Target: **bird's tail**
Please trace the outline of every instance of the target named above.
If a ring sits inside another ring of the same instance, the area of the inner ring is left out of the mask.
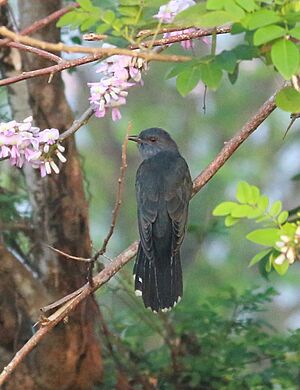
[[[167,311],[171,309],[180,301],[183,292],[182,277],[182,272],[180,258],[180,253],[176,252],[170,259],[163,259],[163,261],[156,261],[156,259],[149,259],[145,254],[140,243],[138,250],[137,256],[133,272],[135,281],[135,292],[137,296],[142,296],[145,307],[150,307],[152,311]]]

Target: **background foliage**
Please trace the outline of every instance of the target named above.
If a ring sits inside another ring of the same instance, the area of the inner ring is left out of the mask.
[[[260,249],[244,238],[258,227],[254,220],[262,217],[256,213],[252,221],[242,222],[227,229],[221,219],[212,216],[219,203],[233,199],[239,182],[246,181],[259,188],[273,206],[269,211],[282,224],[286,222],[287,215],[280,214],[278,199],[284,210],[298,209],[299,205],[299,126],[297,122],[283,141],[283,136],[289,122],[289,114],[277,109],[249,140],[236,152],[232,158],[191,203],[188,231],[182,253],[185,291],[184,299],[172,313],[158,316],[146,312],[138,299],[132,295],[131,263],[108,285],[96,294],[110,331],[106,337],[101,323],[99,328],[105,347],[105,371],[103,388],[109,389],[117,383],[117,372],[123,372],[134,387],[138,388],[139,376],[153,377],[153,384],[162,389],[182,388],[211,389],[297,389],[300,377],[299,364],[299,264],[295,263],[283,279],[275,272],[265,273],[267,259],[262,258],[261,266],[248,267],[249,262]],[[204,1],[178,15],[175,22],[179,24],[211,27],[228,22],[234,22],[232,36],[218,37],[213,51],[200,40],[195,47],[196,60],[184,65],[151,64],[143,86],[132,90],[120,122],[114,123],[108,118],[91,120],[77,135],[85,176],[86,192],[89,199],[92,236],[95,249],[100,245],[110,223],[120,163],[120,147],[129,119],[133,122],[134,133],[153,126],[162,127],[169,131],[180,146],[194,176],[211,161],[222,146],[245,122],[282,82],[282,77],[288,80],[298,73],[299,65],[299,46],[294,40],[299,38],[299,7],[297,1],[231,1]],[[63,16],[58,25],[71,25],[85,31],[110,34],[109,42],[125,47],[139,29],[155,27],[152,15],[164,1],[127,1],[113,2],[80,0],[81,8]],[[135,147],[130,145],[128,154],[129,164],[120,219],[108,254],[111,258],[137,237],[135,206],[134,178],[139,159]],[[24,222],[31,212],[27,196],[24,192],[22,173],[12,172],[5,163],[1,163],[0,184],[5,190],[0,193],[1,223]],[[75,113],[80,113],[87,104],[88,91],[85,83],[95,78],[95,64],[64,74],[67,96]],[[286,88],[277,97],[277,105],[289,112],[300,112],[299,96],[296,79],[293,85]],[[6,243],[14,250],[30,251],[30,245],[24,236],[4,228]],[[248,215],[245,209],[237,208],[230,218],[226,217],[228,226]],[[64,39],[76,41],[81,37],[77,28],[70,33],[65,29]],[[6,97],[3,93],[3,119],[7,116]],[[169,52],[183,53],[182,49],[173,46]],[[210,88],[205,99],[204,83]],[[239,203],[249,202],[237,195]]]

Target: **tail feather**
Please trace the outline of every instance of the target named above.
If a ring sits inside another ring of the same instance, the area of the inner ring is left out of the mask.
[[[165,311],[172,308],[180,299],[182,296],[182,273],[180,259],[180,255],[178,252],[169,259],[164,259],[164,261],[157,261],[157,259],[149,259],[145,254],[140,244],[138,251],[137,257],[134,268],[135,285],[136,295],[142,295],[145,307],[150,307],[153,311],[157,312],[160,310]]]

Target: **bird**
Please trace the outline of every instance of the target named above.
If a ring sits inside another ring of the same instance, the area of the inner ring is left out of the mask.
[[[188,165],[179,152],[177,144],[164,129],[154,127],[143,130],[138,136],[129,136],[128,139],[137,143],[142,160],[136,174],[136,185],[137,215],[140,240],[133,272],[135,288],[135,294],[142,297],[145,307],[156,313],[160,311],[165,312],[170,310],[181,300],[183,292],[182,272],[180,256],[180,248],[184,238],[187,224],[189,202],[191,198],[193,185]]]

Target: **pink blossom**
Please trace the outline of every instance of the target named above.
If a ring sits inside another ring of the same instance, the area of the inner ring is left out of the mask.
[[[40,128],[32,126],[32,117],[28,117],[23,122],[11,121],[7,123],[0,123],[0,158],[8,159],[11,165],[22,168],[25,163],[29,164],[34,168],[39,168],[42,177],[46,174],[53,172],[58,173],[59,169],[53,158],[55,157],[62,162],[66,162],[66,159],[62,154],[64,147],[58,143],[59,133],[58,129],[52,128],[41,131]]]
[[[120,110],[116,108],[126,104],[126,98],[128,94],[128,89],[135,85],[138,83],[142,84],[142,71],[147,69],[147,63],[142,58],[132,58],[131,56],[119,55],[115,55],[103,62],[96,71],[98,73],[102,73],[103,75],[99,82],[88,83],[90,90],[90,96],[89,100],[92,107],[94,108],[96,117],[101,118],[105,116],[110,109],[112,109],[112,119],[115,121],[120,119],[121,115]]]
[[[161,23],[172,23],[175,18],[177,14],[190,7],[196,4],[194,0],[171,0],[167,4],[160,7],[158,14],[154,15],[154,19],[155,18],[159,19]],[[167,38],[185,33],[189,33],[197,30],[191,27],[191,29],[187,29],[180,31],[176,31],[164,34],[162,37]],[[182,42],[181,41],[181,46],[186,50],[192,49],[194,46],[193,40],[187,40]],[[168,45],[171,46],[172,44]]]
[[[39,132],[39,137],[38,135],[39,141],[39,142],[43,143],[47,143],[49,145],[53,145],[59,137],[59,133],[58,129],[52,128],[50,129],[46,129],[44,130]]]
[[[159,8],[159,12],[153,17],[158,19],[163,23],[172,23],[177,14],[190,7],[196,4],[195,1],[191,0],[172,0],[167,3],[167,4],[163,5]]]

